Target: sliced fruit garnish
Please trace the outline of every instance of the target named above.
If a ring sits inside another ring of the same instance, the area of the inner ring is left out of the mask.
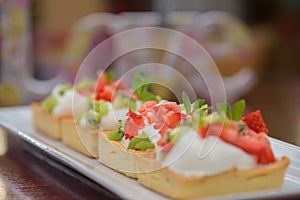
[[[67,90],[71,90],[73,87],[71,84],[67,83],[65,84],[64,84],[59,88],[58,93],[60,96],[64,95],[64,94]]]
[[[87,111],[89,112],[84,113],[81,119],[84,123],[82,124],[84,128],[88,129],[89,130],[98,130],[99,128],[99,114],[96,114],[98,113],[91,111]]]
[[[109,110],[108,111],[108,106],[106,102],[107,101],[101,100],[97,101],[94,101],[94,111],[98,113],[99,113],[100,117],[102,117],[108,114]]]
[[[51,95],[45,98],[45,99],[41,101],[41,106],[43,110],[50,113],[50,111],[51,113],[53,109],[58,103],[58,99],[55,97]]]
[[[143,128],[144,128],[145,124],[144,125],[144,120],[143,116],[140,115],[136,113],[131,110],[129,110],[127,114],[128,118],[125,123],[124,129],[125,135],[125,139],[131,139],[137,135],[138,135],[138,131]]]
[[[123,132],[119,130],[113,132],[111,132],[107,135],[110,140],[117,141],[121,141],[124,135],[124,132]]]
[[[262,111],[258,110],[254,112],[253,112],[242,118],[242,121],[246,123],[248,127],[257,133],[263,132],[265,133],[269,133],[269,131],[266,126],[261,114],[261,112]]]
[[[128,108],[132,110],[136,110],[136,101],[129,96],[125,95],[123,92],[119,92],[118,94],[113,101],[112,104],[113,109],[117,109]]]
[[[128,149],[133,149],[137,150],[146,151],[148,149],[154,149],[155,147],[155,145],[150,141],[149,137],[143,136],[135,136],[130,142],[128,146]]]
[[[204,138],[209,135],[213,135],[219,137],[224,141],[238,147],[248,153],[256,157],[259,164],[265,164],[274,162],[275,158],[273,153],[268,139],[265,133],[261,132],[256,134],[253,130],[247,129],[242,135],[239,131],[239,128],[237,122],[231,121],[231,123],[225,126],[219,123],[214,124],[198,129],[198,133]]]

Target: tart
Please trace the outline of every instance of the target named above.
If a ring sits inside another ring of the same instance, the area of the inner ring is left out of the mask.
[[[50,95],[44,99],[39,103],[36,102],[31,105],[33,116],[33,122],[34,126],[39,132],[55,139],[60,140],[62,136],[61,127],[61,121],[64,119],[73,119],[72,104],[72,100],[74,93],[78,104],[77,108],[78,112],[82,112],[83,110],[87,109],[88,104],[86,98],[76,91],[73,90],[73,86],[69,84],[60,84],[54,87]]]
[[[61,124],[62,142],[67,146],[89,157],[98,157],[98,141],[97,143],[98,137],[98,131],[87,130],[79,126],[76,126],[76,121],[75,123],[74,119],[68,118],[66,118],[61,120]]]
[[[64,118],[69,118],[68,116],[64,117],[55,116],[50,113],[43,111],[43,110],[39,104],[40,103],[32,103],[31,106],[32,111],[33,115],[33,123],[36,130],[52,138],[57,139],[61,139],[61,120]]]
[[[139,173],[137,176],[138,180],[142,185],[166,196],[178,199],[184,199],[202,197],[230,194],[239,193],[244,193],[261,190],[272,190],[281,188],[285,172],[289,164],[289,160],[286,156],[275,162],[274,164],[243,170],[234,169],[215,175],[196,177],[198,176],[188,177],[174,172],[168,168],[164,168],[156,171],[151,172]],[[140,167],[149,167],[149,165],[153,166],[158,164],[152,159],[143,159],[138,161],[142,166]]]
[[[94,157],[98,157],[99,148],[98,147],[98,134],[114,131],[118,129],[118,125],[121,121],[126,119],[126,114],[129,108],[132,109],[136,109],[137,103],[138,98],[133,92],[126,88],[122,80],[113,81],[111,75],[110,78],[105,74],[99,76],[99,78],[97,83],[95,87],[95,91],[91,105],[89,109],[80,116],[75,125],[78,129],[79,133],[77,140],[82,139],[82,144],[80,149],[92,149]],[[68,145],[72,147],[74,145],[69,142]],[[73,132],[77,130],[73,127]],[[79,148],[74,146],[77,150]],[[68,120],[69,125],[71,126]]]
[[[156,148],[166,130],[173,128],[180,122],[182,114],[178,105],[174,102],[163,101],[159,103],[153,100],[144,103],[135,111],[129,110],[127,114],[127,118],[124,124],[124,127],[119,127],[119,130],[111,132],[101,133],[99,135],[99,159],[101,163],[131,178],[137,178],[137,174],[140,173],[136,163],[136,156],[138,155],[145,158],[154,159],[156,156]],[[161,118],[167,118],[165,119],[171,123],[165,124],[161,124],[160,121],[165,121]],[[151,120],[155,118],[155,121]]]
[[[285,157],[276,159],[272,151],[270,143],[266,134],[269,132],[262,118],[260,111],[253,112],[241,119],[241,112],[244,108],[244,101],[240,101],[235,104],[233,109],[226,103],[218,105],[218,111],[208,114],[203,108],[199,107],[191,111],[191,106],[186,106],[187,114],[191,116],[191,120],[186,120],[177,127],[171,131],[165,139],[164,144],[170,147],[157,150],[157,155],[155,159],[142,156],[136,155],[136,167],[140,173],[137,174],[137,179],[142,185],[171,198],[181,199],[202,197],[249,192],[263,190],[272,190],[279,189],[283,184],[285,172],[290,162],[289,158]]]

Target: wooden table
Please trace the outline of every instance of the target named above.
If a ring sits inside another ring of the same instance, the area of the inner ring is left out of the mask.
[[[77,174],[71,170],[59,164],[52,160],[47,160],[47,158],[42,155],[38,158],[25,150],[27,148],[26,144],[8,133],[8,149],[6,153],[0,157],[0,199],[45,199],[58,199],[63,200],[80,199],[120,199],[109,191]]]

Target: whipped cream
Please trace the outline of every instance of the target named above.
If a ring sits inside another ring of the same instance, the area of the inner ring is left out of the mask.
[[[154,144],[156,149],[160,148],[156,144],[161,138],[161,134],[160,136],[159,131],[154,128],[154,124],[148,124],[148,122],[146,118],[144,120],[145,125],[146,124],[144,128],[139,130],[138,133],[138,135],[145,135],[149,137],[150,141]],[[120,142],[126,149],[131,141],[129,139],[125,139],[125,137],[124,136]]]
[[[210,175],[219,173],[224,172],[228,170],[235,169],[246,169],[255,167],[257,165],[255,157],[245,152],[239,148],[227,143],[220,139],[214,136],[209,136],[204,139],[200,137],[196,131],[190,129],[181,136],[175,145],[162,162],[162,166],[168,166],[170,170],[188,177],[189,176],[199,176]]]
[[[53,94],[58,100],[58,104],[54,107],[53,112],[52,110],[53,115],[60,116],[72,116],[73,114],[73,100],[74,102],[74,114],[79,114],[85,112],[87,109],[88,111],[88,104],[87,99],[86,97],[71,89],[72,90],[69,90],[65,91],[64,95],[56,95],[54,91],[53,93]],[[56,91],[55,89],[53,90]]]
[[[102,117],[100,125],[100,130],[114,130],[118,129],[118,126],[119,120],[124,120],[128,117],[126,115],[128,111],[128,108],[120,109],[116,110],[112,108],[112,104],[109,102],[107,102],[108,110],[108,114]]]
[[[146,124],[144,128],[139,130],[138,134],[140,135],[142,134],[146,134],[149,138],[151,142],[157,146],[156,143],[161,139],[161,135],[160,135],[158,130],[154,128],[154,124],[148,124],[148,121],[146,119],[144,120],[145,124]]]

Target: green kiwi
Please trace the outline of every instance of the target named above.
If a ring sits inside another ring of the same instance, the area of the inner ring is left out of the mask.
[[[50,113],[50,111],[51,113],[53,109],[58,103],[58,99],[55,97],[51,95],[45,98],[45,99],[41,101],[41,106],[43,110]]]

